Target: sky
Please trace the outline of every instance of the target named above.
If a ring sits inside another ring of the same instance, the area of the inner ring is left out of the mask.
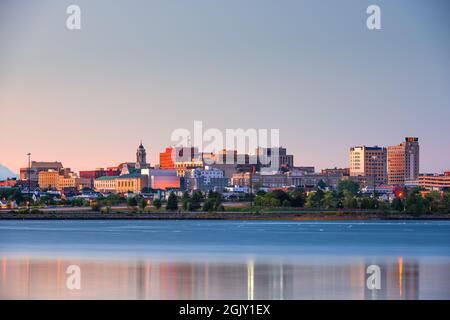
[[[348,166],[348,149],[357,145],[396,145],[403,141],[405,136],[418,136],[421,149],[421,172],[440,172],[450,169],[450,22],[448,18],[450,2],[443,0],[344,0],[340,1],[322,0],[163,0],[159,1],[129,0],[114,1],[102,0],[0,0],[0,163],[16,172],[26,164],[28,151],[38,161],[58,161],[75,170],[86,170],[135,160],[135,152],[141,140],[146,148],[150,164],[158,163],[160,152],[173,143],[169,138],[173,130],[180,128],[193,129],[193,121],[202,120],[204,128],[280,129],[280,142],[295,156],[295,165],[314,165],[316,169]],[[81,7],[81,30],[68,30],[66,9],[71,3]],[[381,7],[381,30],[368,30],[366,9],[371,3]]]

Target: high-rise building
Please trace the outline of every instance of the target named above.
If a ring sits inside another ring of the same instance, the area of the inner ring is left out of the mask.
[[[249,164],[250,160],[249,155],[247,154],[239,154],[237,150],[230,150],[222,149],[224,150],[219,150],[214,156],[214,163],[217,164],[230,164],[234,165],[239,164]]]
[[[256,148],[256,154],[258,157],[258,162],[263,166],[276,166],[279,168],[290,168],[294,166],[294,156],[287,154],[286,148],[280,147],[269,148],[261,147]]]
[[[160,169],[167,170],[165,169],[172,170],[176,168],[176,163],[187,163],[198,162],[202,159],[199,159],[200,155],[199,156],[198,148],[194,147],[167,147],[164,153],[160,153]]]
[[[171,170],[175,169],[175,165],[174,156],[175,149],[172,147],[167,147],[165,151],[161,153],[160,154],[160,169],[165,170]]]
[[[387,149],[387,162],[388,184],[393,185],[404,185],[405,181],[416,180],[419,175],[419,145],[417,137],[406,137],[404,142],[396,146],[389,146]]]
[[[386,148],[376,146],[372,147],[362,146],[356,146],[351,148],[350,147],[349,158],[349,170],[350,176],[357,177],[371,177],[375,184],[379,185],[387,183],[387,152]]]

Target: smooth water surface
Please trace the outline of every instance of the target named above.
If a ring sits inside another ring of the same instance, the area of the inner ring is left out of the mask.
[[[1,267],[0,298],[7,299],[79,299],[321,299],[450,299],[450,221],[257,221],[159,220],[155,221],[0,221],[0,247]],[[79,266],[81,271],[81,290],[70,290],[67,286],[67,268],[72,265]],[[381,290],[369,290],[365,284],[369,276],[366,272],[369,265],[379,265]]]

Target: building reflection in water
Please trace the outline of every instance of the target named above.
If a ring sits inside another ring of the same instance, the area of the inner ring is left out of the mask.
[[[417,261],[401,257],[382,262],[362,259],[354,259],[350,262],[311,261],[307,259],[303,261],[263,263],[250,260],[245,263],[189,262],[178,262],[147,260],[113,260],[41,259],[1,257],[1,270],[0,299],[250,299],[443,299],[450,299],[449,262]],[[371,264],[378,264],[381,270],[381,290],[369,290],[366,286],[366,267]],[[66,286],[67,276],[66,270],[69,265],[78,265],[81,269],[81,290],[69,290]]]

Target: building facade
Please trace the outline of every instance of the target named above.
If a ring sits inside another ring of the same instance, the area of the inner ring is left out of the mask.
[[[160,153],[160,169],[167,170],[172,170],[176,168],[175,164],[177,163],[181,165],[182,163],[186,163],[201,162],[201,157],[198,151],[198,148],[194,147],[168,147],[164,152]]]
[[[250,180],[252,176],[252,173],[248,172],[239,172],[232,174],[232,175],[230,179],[230,185],[233,186],[242,186],[240,187],[248,186],[246,187],[250,186]]]
[[[417,186],[425,188],[429,190],[434,190],[441,191],[445,189],[449,189],[450,191],[450,171],[447,171],[443,173],[445,174],[423,174],[419,175],[417,182]]]
[[[148,181],[149,185],[148,186],[153,189],[160,189],[164,190],[171,189],[179,189],[181,186],[181,178],[177,176],[176,170],[162,169],[149,169],[145,170],[141,170],[141,174],[144,174],[148,176]]]
[[[292,168],[294,165],[294,156],[287,154],[286,148],[281,147],[269,148],[261,147],[256,148],[256,154],[258,157],[258,163],[265,167],[269,167],[271,166],[279,168]]]
[[[32,161],[29,168],[28,167],[22,168],[20,168],[20,180],[28,180],[29,177],[31,182],[38,182],[38,176],[41,171],[47,171],[51,170],[58,171],[62,169],[63,169],[63,167],[62,163],[57,161],[53,162],[36,161]]]
[[[350,168],[340,168],[334,167],[336,168],[332,168],[322,169],[321,172],[323,174],[341,174],[344,176],[349,176],[350,174]]]
[[[128,174],[125,174],[117,177],[117,183],[116,187],[118,193],[125,193],[130,192],[135,193],[139,193],[141,192],[143,188],[148,187],[148,175],[143,175],[139,173],[132,173]]]
[[[355,176],[368,177],[372,177],[376,185],[386,184],[387,180],[387,149],[383,147],[377,147],[357,146],[350,148],[349,156],[349,175],[355,177]]]
[[[15,178],[11,178],[4,180],[0,181],[0,187],[15,187],[17,184],[17,179]]]
[[[164,152],[160,153],[160,169],[165,170],[174,170],[175,168],[175,148],[171,147],[167,147]]]
[[[103,177],[96,178],[94,181],[94,187],[97,192],[108,193],[117,193],[117,180],[118,176],[101,176]]]
[[[339,182],[343,177],[343,173],[316,173],[310,174],[298,175],[287,173],[287,185],[290,186],[300,187],[306,189],[310,189],[317,188],[321,182],[332,188],[336,188]]]
[[[53,170],[54,169],[50,169],[47,171],[40,171],[38,174],[38,184],[41,189],[56,189],[58,185],[59,175],[59,171]]]
[[[185,161],[181,162],[176,162],[175,165],[175,169],[177,173],[177,176],[182,177],[184,177],[187,171],[195,169],[199,169],[204,168],[204,163],[201,161]]]
[[[206,167],[203,169],[199,168],[187,170],[185,173],[185,180],[186,189],[191,190],[200,190],[204,192],[207,192],[211,190],[221,192],[228,186],[228,179],[224,177],[224,171],[213,168]]]
[[[94,170],[80,171],[79,174],[80,178],[89,179],[91,182],[92,187],[94,184],[95,179],[100,178],[98,177],[106,176],[107,174],[107,172],[102,168],[98,168]]]
[[[91,179],[78,177],[75,173],[70,173],[66,175],[59,175],[56,189],[60,191],[64,190],[65,189],[72,189],[81,190],[84,188],[92,188],[93,185]]]
[[[387,167],[388,185],[404,185],[406,181],[416,180],[419,175],[419,147],[418,138],[414,137],[406,137],[404,142],[396,146],[389,146],[387,149]]]

